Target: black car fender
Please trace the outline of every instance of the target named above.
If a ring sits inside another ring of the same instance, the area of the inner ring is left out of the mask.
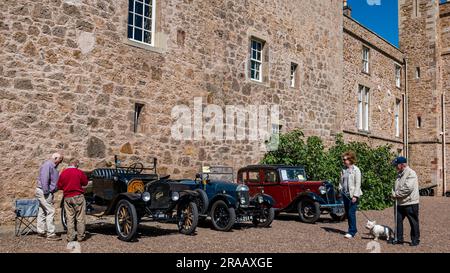
[[[321,197],[317,194],[313,192],[303,192],[299,194],[295,200],[295,202],[292,202],[292,207],[295,208],[296,208],[298,203],[302,200],[306,198],[310,199],[319,203],[320,204],[326,204],[326,201]]]
[[[141,198],[142,195],[139,193],[131,193],[125,192],[117,195],[115,199],[111,202],[108,208],[105,213],[106,214],[114,214],[116,207],[116,206],[120,200],[125,199],[129,201],[133,204],[136,205],[140,203],[143,203],[143,200]]]
[[[259,196],[262,196],[263,198],[263,204],[266,204],[270,206],[271,207],[273,207],[275,203],[275,201],[272,196],[269,195],[264,193],[259,193],[252,197],[251,201],[250,199],[250,204],[257,206],[260,204],[258,200]]]
[[[181,201],[185,202],[190,201],[195,201],[195,197],[196,199],[198,196],[198,192],[197,192],[193,190],[185,190],[178,192],[180,197],[180,203]]]
[[[224,194],[222,193],[220,194],[216,194],[212,200],[211,199],[209,203],[209,207],[208,211],[210,210],[212,206],[216,201],[221,200],[225,202],[228,206],[229,207],[236,208],[236,202],[237,202],[236,198],[235,198],[228,194]]]

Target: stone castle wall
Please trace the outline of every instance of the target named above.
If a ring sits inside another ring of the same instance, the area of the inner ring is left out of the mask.
[[[79,157],[85,170],[106,166],[113,161],[113,155],[118,154],[124,159],[146,161],[153,156],[159,159],[159,172],[177,177],[192,177],[202,164],[230,165],[235,168],[260,161],[263,153],[259,142],[243,141],[176,141],[171,136],[171,110],[175,105],[185,104],[192,108],[194,97],[202,97],[204,103],[213,103],[220,106],[242,104],[280,105],[283,131],[299,127],[308,135],[319,135],[331,141],[333,133],[338,132],[342,104],[337,99],[342,88],[342,4],[340,0],[326,1],[318,0],[306,1],[300,5],[288,0],[263,2],[254,0],[242,1],[157,1],[155,48],[127,41],[127,19],[128,1],[52,0],[37,1],[21,0],[5,0],[0,3],[0,149],[3,155],[0,166],[0,223],[13,218],[12,205],[14,199],[33,196],[39,165],[55,151],[62,149],[67,157]],[[266,40],[264,59],[267,73],[262,84],[249,81],[247,74],[250,37]],[[289,88],[290,61],[299,64],[299,87]],[[144,105],[137,134],[132,131],[135,102]]]

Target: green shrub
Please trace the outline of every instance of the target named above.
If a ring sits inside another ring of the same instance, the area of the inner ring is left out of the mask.
[[[305,142],[304,133],[297,129],[288,133],[279,135],[279,145],[277,150],[269,152],[265,155],[262,161],[263,164],[276,164],[299,165],[305,166],[309,180],[327,180],[338,186],[341,171],[343,166],[341,159],[342,153],[350,150],[355,152],[357,156],[357,160],[356,165],[361,169],[362,175],[362,187],[363,195],[360,200],[360,208],[365,210],[368,209],[375,209],[380,210],[392,205],[392,201],[390,197],[393,184],[396,178],[396,169],[390,164],[396,155],[391,150],[391,146],[387,145],[371,148],[366,143],[356,142],[344,143],[342,135],[338,135],[334,145],[326,150],[322,141],[319,137],[315,136],[308,137]]]

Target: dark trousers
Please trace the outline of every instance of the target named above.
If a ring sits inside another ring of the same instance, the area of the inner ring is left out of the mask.
[[[411,232],[410,234],[411,238],[411,242],[414,244],[420,242],[419,218],[419,204],[412,204],[414,205],[397,206],[397,241],[404,241],[403,230],[403,222],[405,217],[407,218],[410,224],[411,228]]]
[[[353,204],[351,199],[349,199],[345,194],[343,199],[344,203],[344,206],[348,221],[348,233],[352,235],[353,237],[357,233],[356,214],[358,204],[359,200]]]

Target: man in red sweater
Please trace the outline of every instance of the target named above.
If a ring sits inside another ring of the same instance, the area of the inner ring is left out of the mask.
[[[64,201],[64,210],[66,215],[67,225],[67,241],[70,242],[75,240],[75,222],[76,220],[77,240],[80,242],[84,240],[85,236],[85,218],[86,202],[84,196],[84,191],[82,187],[88,185],[88,178],[82,171],[78,169],[79,161],[73,158],[69,163],[69,167],[64,170],[60,175],[57,185],[58,189],[63,191]]]

